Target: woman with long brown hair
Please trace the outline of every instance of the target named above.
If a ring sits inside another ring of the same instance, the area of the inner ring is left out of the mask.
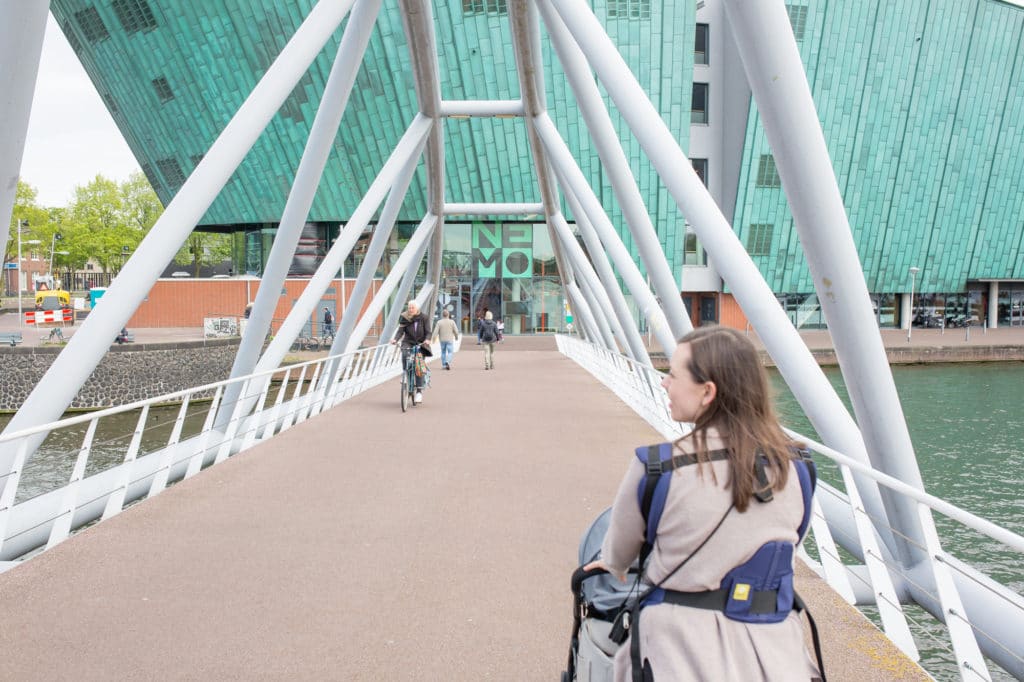
[[[792,573],[792,547],[800,541],[798,529],[806,525],[804,495],[795,465],[802,445],[787,437],[779,425],[770,402],[767,378],[755,348],[741,332],[723,327],[703,327],[679,339],[664,383],[673,419],[694,424],[692,431],[671,444],[671,453],[680,464],[665,475],[671,478],[643,574],[645,584],[663,589],[664,601],[643,607],[630,636],[638,639],[639,649],[627,642],[615,656],[615,680],[631,680],[631,648],[646,680],[811,680],[820,676],[805,648],[799,614],[786,606],[777,614],[768,614],[778,622],[745,622],[714,603],[719,596],[747,598],[725,587],[738,566],[753,566],[765,547],[790,549],[776,554],[788,565],[769,570]],[[646,527],[637,493],[648,468],[634,457],[617,493],[600,559],[586,568],[604,568],[622,580],[644,547]]]

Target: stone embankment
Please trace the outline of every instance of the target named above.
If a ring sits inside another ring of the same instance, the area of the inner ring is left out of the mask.
[[[69,409],[93,409],[125,404],[220,380],[229,375],[239,338],[202,341],[182,341],[158,343],[137,343],[111,347],[77,395]],[[62,348],[58,346],[0,348],[0,412],[17,410],[50,366]]]

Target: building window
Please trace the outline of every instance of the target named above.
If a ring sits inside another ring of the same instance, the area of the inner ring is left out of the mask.
[[[802,40],[805,31],[808,6],[794,5],[788,5],[787,3],[786,7],[795,38],[798,41]]]
[[[704,124],[708,123],[708,116],[707,112],[708,106],[708,83],[693,83],[691,115],[691,123]]]
[[[760,155],[758,171],[756,182],[756,187],[765,187],[776,188],[781,187],[781,182],[772,154]]]
[[[163,176],[168,186],[172,188],[179,188],[184,182],[186,178],[179,164],[176,159],[172,157],[157,160],[157,167],[159,171]]]
[[[746,246],[748,254],[752,256],[761,255],[768,255],[770,251],[774,228],[774,224],[751,224],[747,239]]]
[[[691,163],[695,171],[703,184],[707,187],[707,175],[708,159],[692,158]]]
[[[69,21],[64,21],[62,25],[63,32],[67,38],[69,43],[76,54],[80,53],[82,49],[82,44],[77,34],[73,29]]]
[[[152,84],[157,95],[161,102],[166,102],[172,100],[175,96],[166,78],[160,77],[152,80]]]
[[[109,33],[103,21],[95,7],[89,7],[75,13],[75,17],[84,37],[91,43],[96,43],[109,38]]]
[[[157,23],[147,0],[113,0],[112,6],[124,30],[128,33],[151,30],[157,28]]]
[[[477,14],[494,14],[507,15],[507,7],[506,0],[462,0],[463,12],[464,15]]]
[[[119,109],[113,97],[108,93],[103,94],[103,98],[111,114],[115,114],[119,113]]]
[[[699,242],[695,233],[687,232],[684,238],[684,265],[698,266],[707,265],[707,257],[706,253]]]
[[[708,33],[709,29],[708,24],[696,24],[695,53],[694,63],[700,65],[706,65],[709,63],[708,58]]]
[[[197,167],[204,157],[204,154],[196,154],[189,157],[192,164],[193,168]]]
[[[651,13],[650,0],[609,0],[607,7],[607,16],[610,18],[619,18],[650,19]]]

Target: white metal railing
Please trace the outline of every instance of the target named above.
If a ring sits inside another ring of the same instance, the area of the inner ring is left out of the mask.
[[[959,675],[964,680],[991,679],[987,663],[981,652],[1015,678],[1024,678],[1024,598],[971,565],[943,549],[931,518],[933,512],[987,537],[1021,560],[1024,556],[1024,537],[913,487],[804,436],[786,431],[837,465],[844,491],[820,480],[809,534],[819,558],[815,560],[801,547],[801,558],[851,604],[876,604],[884,632],[913,659],[919,660],[916,639],[930,637],[929,629],[915,622],[913,635],[901,603],[916,602],[943,624],[948,640],[938,642],[954,660]],[[669,441],[683,435],[688,429],[671,419],[660,371],[571,336],[556,335],[559,350],[603,383]],[[884,519],[873,518],[866,512],[854,479],[854,473],[866,477],[894,494],[913,500],[925,531],[925,546],[917,546],[928,559],[909,569],[893,559],[878,537],[877,527],[891,528]],[[852,564],[839,553],[837,543],[864,564]],[[976,599],[984,593],[989,607],[994,601],[1000,608],[981,608]],[[938,678],[949,677],[951,670],[931,670]],[[959,533],[942,541],[955,547]]]
[[[118,514],[129,503],[159,494],[168,484],[197,474],[202,468],[220,462],[401,373],[401,355],[397,346],[381,345],[174,392],[138,402],[84,414],[0,436],[0,448],[11,447],[16,451],[13,469],[0,477],[0,572],[39,551],[53,547],[82,525]],[[27,464],[30,440],[74,428],[85,429],[67,485],[19,497],[19,486]],[[126,446],[114,440],[96,442],[105,420],[115,417],[135,419],[135,428]],[[91,457],[100,445],[107,451],[124,448],[120,463],[87,476]],[[181,402],[166,440],[156,434],[167,422],[155,423],[151,416],[154,407]],[[242,385],[235,406],[221,404],[225,389],[232,384]],[[213,428],[217,410],[231,410],[231,419],[221,432]],[[255,399],[255,409],[243,415],[239,407],[249,399]],[[328,387],[327,378],[335,371],[335,380]]]

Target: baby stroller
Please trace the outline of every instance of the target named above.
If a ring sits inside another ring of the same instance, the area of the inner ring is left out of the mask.
[[[583,567],[598,557],[609,523],[611,510],[607,509],[597,517],[581,539],[579,550],[579,568],[572,574],[571,587],[574,600],[573,626],[567,670],[562,673],[561,682],[611,682],[613,678],[613,658],[620,645],[613,642],[608,637],[614,621],[626,603],[629,593],[636,589],[636,581],[630,580],[624,583],[600,569],[584,572]],[[629,573],[637,573],[638,567],[632,566]]]

